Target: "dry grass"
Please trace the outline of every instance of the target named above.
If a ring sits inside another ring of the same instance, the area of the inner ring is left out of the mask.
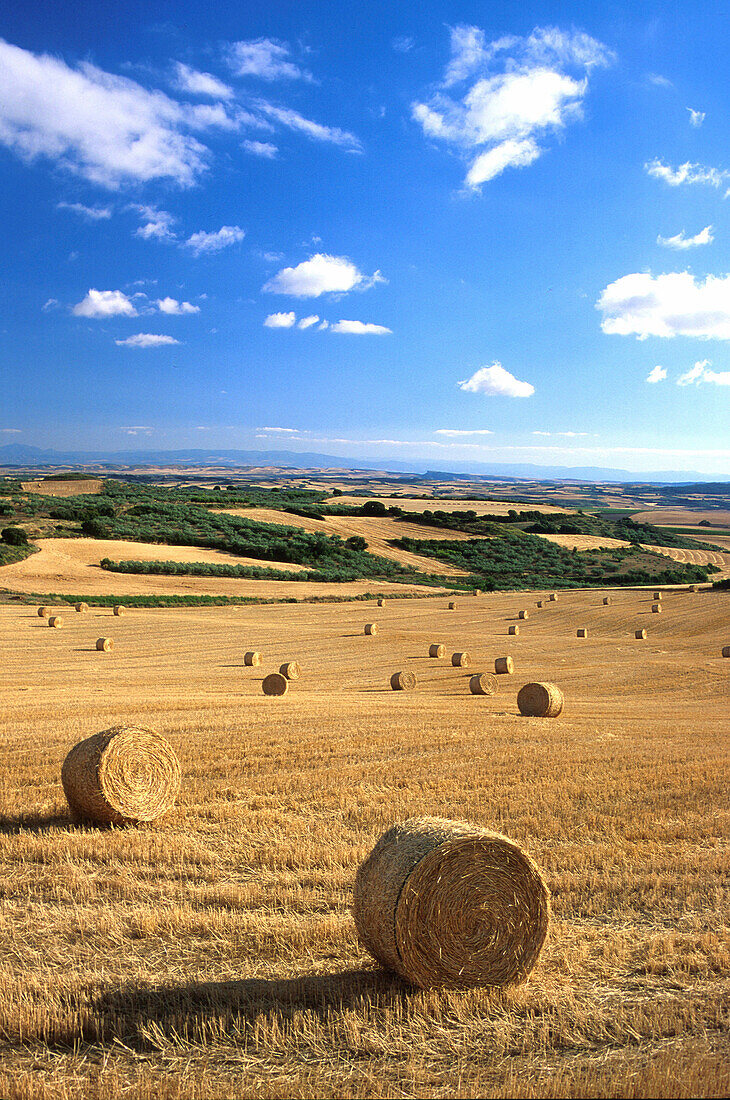
[[[722,553],[715,551],[696,550],[671,547],[643,546],[642,548],[664,555],[679,563],[702,565],[711,564],[719,568],[720,574],[713,574],[713,579],[719,579],[724,576],[730,574],[730,553]],[[714,541],[709,531],[706,537],[709,542]]]
[[[521,638],[517,677],[500,676],[493,697],[471,696],[468,672],[426,658],[435,620],[448,649],[469,647],[476,668],[488,668],[504,642],[504,620],[515,597],[484,594],[447,617],[428,599],[388,606],[388,632],[364,645],[361,608],[346,604],[138,611],[114,622],[118,652],[97,654],[95,609],[50,632],[32,607],[0,606],[0,1042],[0,1094],[16,1100],[222,1100],[226,1097],[722,1096],[730,1090],[725,1016],[729,996],[726,701],[727,592],[667,592],[673,614],[655,617],[638,663],[632,631],[651,614],[645,593],[618,591],[609,610],[596,606],[595,593],[569,592]],[[528,985],[510,992],[418,993],[375,969],[356,939],[349,908],[355,869],[392,822],[423,814],[465,819],[510,836],[533,856],[552,890],[553,929]],[[107,831],[70,825],[60,784],[60,764],[72,743],[116,723],[148,724],[168,738],[182,762],[183,784],[177,808],[164,824]],[[273,668],[296,652],[309,669],[282,709],[262,695],[260,670],[242,668],[241,638],[257,639]],[[516,689],[529,679],[555,682],[570,704],[557,722],[518,716]],[[393,692],[387,681],[394,667],[418,672],[418,692]],[[575,619],[590,628],[587,641],[574,638]]]

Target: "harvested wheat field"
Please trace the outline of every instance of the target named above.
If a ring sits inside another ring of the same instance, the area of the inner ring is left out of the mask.
[[[473,510],[479,515],[506,515],[511,510],[521,511],[533,508],[534,504],[500,500],[486,501],[482,499],[459,498],[455,496],[422,498],[397,495],[383,496],[373,493],[372,497],[350,496],[331,497],[326,499],[325,504],[353,505],[360,506],[368,499],[378,499],[387,507],[394,505],[408,512],[421,512],[425,510],[462,511]],[[562,514],[571,513],[571,509],[540,503],[540,512],[554,514]]]
[[[542,534],[538,536],[566,549],[582,551],[609,548],[617,548],[626,547],[630,545],[627,541],[607,536],[563,534]]]
[[[647,591],[614,590],[608,609],[589,591],[566,591],[510,643],[515,675],[498,677],[494,695],[471,695],[470,676],[491,670],[504,648],[504,618],[514,613],[514,595],[487,594],[463,601],[449,614],[445,598],[388,602],[377,637],[364,638],[362,605],[336,604],[137,610],[114,622],[115,650],[97,653],[98,611],[66,616],[65,630],[51,631],[32,605],[0,605],[0,881],[4,906],[0,920],[0,1095],[15,1098],[201,1100],[232,1097],[721,1096],[730,1091],[726,1014],[730,990],[727,830],[727,621],[730,593],[664,589],[665,615],[653,616]],[[533,859],[551,893],[551,930],[526,984],[501,989],[421,990],[380,968],[357,940],[351,909],[356,870],[391,824],[415,817],[453,818],[507,836]],[[153,824],[107,829],[72,824],[61,785],[62,760],[79,740],[120,725],[152,729],[168,740],[181,764],[182,784],[174,809]],[[520,716],[516,694],[528,681],[555,684],[565,697],[562,715],[547,719]],[[295,659],[308,671],[282,699],[263,695],[263,676]],[[427,658],[432,638],[472,656],[469,670]],[[393,691],[388,681],[394,669],[417,674],[414,691]],[[261,651],[261,667],[244,667],[245,650]],[[638,653],[633,633],[647,624],[650,630]],[[577,622],[588,628],[587,640],[574,637]]]
[[[280,598],[314,596],[355,595],[373,591],[428,591],[422,585],[407,586],[391,582],[366,580],[342,583],[278,581],[223,577],[167,576],[119,574],[102,570],[99,563],[105,557],[115,560],[200,562],[275,568],[295,573],[304,570],[304,566],[232,555],[224,552],[193,547],[93,539],[42,539],[37,542],[40,551],[17,563],[2,568],[2,587],[18,593],[51,592],[60,594],[107,595],[209,595],[254,596]]]
[[[715,551],[695,550],[670,547],[650,546],[645,546],[644,549],[648,549],[661,554],[683,564],[694,564],[701,565],[710,564],[715,566],[720,570],[720,574],[714,574],[712,579],[719,579],[730,573],[730,553],[722,553]]]

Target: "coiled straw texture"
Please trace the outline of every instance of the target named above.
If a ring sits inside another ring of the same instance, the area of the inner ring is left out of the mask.
[[[489,696],[495,693],[497,685],[496,679],[493,675],[486,673],[475,673],[470,678],[469,685],[471,694],[478,695]]]
[[[546,717],[555,718],[561,713],[564,703],[564,697],[561,689],[552,683],[544,682],[532,682],[524,685],[520,690],[517,697],[518,708],[521,714],[525,716]]]
[[[390,683],[392,690],[401,691],[407,691],[415,689],[417,682],[416,675],[411,671],[399,671],[392,674],[390,678]]]
[[[501,835],[463,822],[428,817],[409,819],[385,832],[356,874],[353,912],[359,939],[378,961],[420,988],[444,987],[505,986],[524,981],[537,960],[548,930],[550,915],[549,893],[538,869],[522,847]]]
[[[301,668],[298,662],[294,661],[282,663],[279,669],[280,674],[286,677],[287,680],[298,680],[301,676]]]
[[[284,696],[288,691],[289,685],[289,681],[287,677],[281,673],[274,672],[266,676],[262,682],[262,689],[265,695],[274,696]]]
[[[445,654],[445,645],[438,643],[434,643],[429,646],[429,658],[442,658]]]
[[[181,777],[180,765],[174,750],[164,737],[147,728],[118,726],[98,733],[73,746],[63,764],[61,777],[65,794],[73,816],[78,820],[88,820],[101,825],[134,823],[155,820],[171,809],[179,792]]]

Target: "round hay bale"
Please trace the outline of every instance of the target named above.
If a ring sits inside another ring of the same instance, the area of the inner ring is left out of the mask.
[[[608,596],[607,596],[603,598],[603,605],[606,606],[610,605],[612,602],[612,598]]]
[[[729,645],[722,647],[722,655],[725,659],[726,658],[730,657],[730,645]]]
[[[377,600],[377,606],[382,608],[384,605],[385,601],[382,597]]]
[[[452,666],[457,667],[468,667],[472,661],[468,652],[457,652],[452,654]]]
[[[544,601],[540,600],[536,603],[537,608],[542,608],[544,603]]]
[[[37,613],[39,617],[47,618],[51,614],[52,608],[45,606],[39,606]]]
[[[113,648],[113,639],[106,637],[102,637],[96,640],[96,651],[110,652]]]
[[[689,591],[693,593],[696,593],[699,589],[698,590],[698,585],[694,584],[693,584],[689,586]]]
[[[507,986],[524,981],[536,962],[548,931],[550,916],[549,892],[538,869],[525,850],[505,836],[459,821],[426,817],[410,819],[387,830],[358,871],[355,880],[353,914],[360,943],[384,966],[394,970],[413,985],[426,989],[442,987]]]
[[[64,619],[60,616],[56,615],[48,617],[48,626],[54,628],[61,628],[64,624]]]
[[[516,625],[510,625],[508,629],[508,634],[514,636],[518,636],[520,632],[519,626],[515,624]]]
[[[562,711],[564,703],[564,697],[562,691],[555,684],[546,682],[526,683],[520,690],[516,699],[521,715],[553,718],[558,716]]]
[[[64,792],[74,818],[105,825],[153,821],[171,809],[179,791],[181,779],[180,765],[175,752],[164,737],[147,728],[117,726],[98,733],[80,742],[71,749],[63,763],[61,776]]]
[[[411,671],[402,671],[400,672],[395,672],[391,675],[390,682],[391,688],[396,691],[413,690],[416,686],[417,680],[415,674]]]
[[[472,594],[475,596],[480,596],[482,593],[480,589],[476,588],[475,587]]]
[[[283,696],[288,692],[289,682],[286,676],[278,672],[274,672],[267,675],[262,682],[262,688],[265,695],[272,696]]]
[[[495,659],[495,673],[500,674],[512,674],[514,671],[514,663],[511,656],[506,656]]]
[[[577,637],[584,639],[588,637],[588,632],[587,628],[577,628]]]
[[[646,629],[636,629],[635,632],[635,638],[640,640],[642,639],[646,639],[647,635]]]
[[[557,594],[555,593],[551,593],[548,598],[550,602],[557,602],[558,598]]]
[[[123,616],[126,612],[126,608],[122,605],[115,605],[113,608],[113,614],[116,616]]]
[[[662,607],[661,603],[654,603],[651,609],[652,613],[657,614],[662,612]]]
[[[657,601],[661,601],[662,597],[662,593],[659,591],[655,591],[653,594],[653,600]]]
[[[443,644],[436,643],[429,645],[429,654],[428,654],[430,658],[443,658],[445,654],[445,647]]]
[[[365,625],[364,631],[365,635],[373,636],[378,634],[379,627],[377,623],[370,623]]]
[[[75,611],[79,613],[83,613],[88,611],[89,607],[88,603],[81,602],[74,605]]]
[[[483,695],[490,696],[494,694],[496,690],[496,680],[493,675],[485,673],[478,673],[470,677],[469,685],[471,694],[476,695]]]
[[[518,615],[518,619],[525,620],[529,618],[529,612],[526,610],[521,610]]]
[[[455,610],[456,608],[456,602],[452,601],[448,603],[448,609],[451,610]]]
[[[247,651],[244,655],[244,665],[250,667],[255,667],[260,665],[262,660],[260,652],[256,651]]]
[[[279,673],[284,676],[288,680],[298,680],[301,675],[301,668],[298,662],[294,661],[290,662],[284,663],[279,667]]]

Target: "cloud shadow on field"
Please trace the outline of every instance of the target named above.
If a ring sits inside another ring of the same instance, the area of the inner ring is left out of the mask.
[[[218,1027],[237,1029],[243,1024],[250,1024],[263,1015],[275,1013],[288,1019],[304,1010],[326,1017],[333,1010],[347,1009],[362,1003],[371,1007],[376,1003],[385,1008],[405,1001],[409,993],[416,992],[395,974],[379,969],[352,968],[324,974],[304,974],[288,979],[246,978],[232,981],[191,982],[187,984],[148,988],[132,985],[100,993],[92,1005],[99,1030],[105,1033],[104,1018],[109,1019],[115,1032],[121,1025],[125,1042],[131,1045],[150,1045],[145,1033],[151,1023],[165,1031],[178,1031],[183,1020],[188,1034],[212,1021]]]

